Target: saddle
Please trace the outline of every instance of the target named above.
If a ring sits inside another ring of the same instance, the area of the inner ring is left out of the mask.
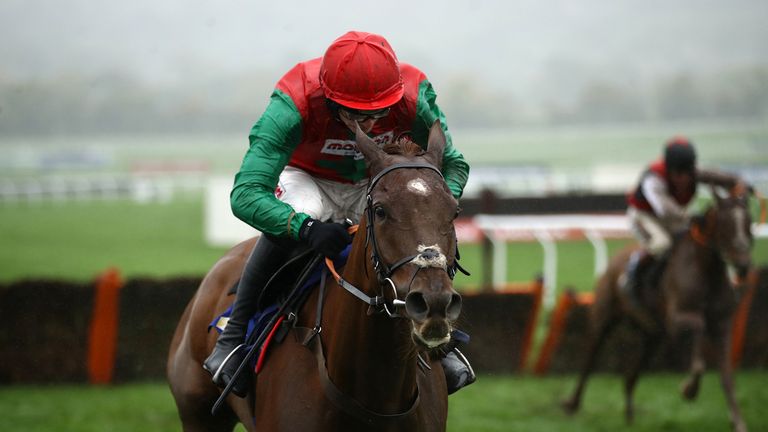
[[[266,331],[270,332],[269,337],[263,338],[261,343],[255,349],[260,353],[258,357],[254,356],[251,361],[251,367],[256,367],[264,356],[271,342],[281,342],[294,322],[281,319],[270,329],[266,329],[292,290],[288,289],[297,282],[299,275],[311,272],[308,278],[302,286],[298,288],[298,295],[293,298],[297,299],[284,310],[284,315],[288,316],[295,313],[302,308],[312,288],[323,280],[324,262],[320,262],[312,269],[307,268],[312,264],[311,256],[307,254],[298,254],[278,270],[260,295],[259,304],[259,310],[250,318],[246,332],[245,343],[247,352],[254,349],[254,345],[259,336]],[[232,312],[233,304],[220,315],[214,318],[208,327],[208,332],[214,327],[220,334],[226,325]],[[340,269],[345,264],[351,249],[350,244],[333,263]],[[236,294],[239,281],[233,285],[227,294]]]

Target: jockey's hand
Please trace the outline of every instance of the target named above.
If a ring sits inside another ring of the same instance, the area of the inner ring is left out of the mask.
[[[748,196],[755,196],[755,191],[754,186],[742,180],[740,180],[733,186],[732,193],[737,196],[744,196],[745,194]]]
[[[752,184],[748,183],[746,183],[746,187],[747,193],[751,196],[755,196],[756,194],[756,190]]]
[[[344,225],[336,223],[327,223],[311,218],[307,218],[302,224],[299,233],[300,240],[308,244],[311,248],[329,258],[335,258],[352,240],[351,236]]]

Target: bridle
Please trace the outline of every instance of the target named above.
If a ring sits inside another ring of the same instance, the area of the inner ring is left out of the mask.
[[[712,249],[718,249],[718,247],[714,241],[715,232],[717,231],[718,223],[716,214],[710,210],[704,214],[700,221],[691,224],[689,231],[690,235],[694,242],[705,248]],[[746,209],[746,203],[740,200],[736,200],[734,204],[725,209],[718,207],[717,212],[729,211],[733,211],[733,208],[737,208]]]
[[[329,266],[334,277],[340,286],[379,312],[384,312],[391,317],[401,317],[395,310],[405,305],[405,301],[398,299],[396,286],[391,277],[397,269],[415,260],[422,258],[427,261],[431,260],[438,256],[439,252],[431,248],[426,248],[414,254],[408,255],[390,264],[385,263],[381,258],[381,254],[373,226],[375,218],[375,214],[372,197],[372,193],[375,187],[384,176],[396,170],[403,169],[428,169],[437,173],[443,179],[443,175],[437,167],[427,163],[407,162],[392,165],[382,170],[371,179],[367,190],[366,223],[366,238],[365,245],[366,249],[371,245],[371,258],[380,286],[389,286],[395,294],[390,303],[382,293],[373,297],[369,296],[361,290],[345,280],[331,267],[332,262]],[[466,274],[470,274],[458,264],[458,249],[453,263],[443,268],[452,280],[458,270]],[[412,283],[421,267],[419,267],[411,279]]]
[[[715,225],[715,221],[712,221],[712,216],[708,213],[704,215],[702,222],[691,224],[689,231],[691,237],[696,243],[705,248],[712,248],[711,239],[713,235],[713,229]],[[703,229],[702,231],[702,225],[704,225]]]
[[[369,306],[369,314],[373,312],[384,312],[391,318],[402,317],[397,312],[397,308],[404,306],[406,302],[397,298],[397,289],[391,277],[396,270],[415,259],[421,257],[428,260],[440,253],[430,247],[396,261],[394,264],[388,265],[382,259],[373,227],[375,212],[373,208],[371,193],[381,178],[397,169],[427,169],[437,172],[442,180],[443,177],[439,170],[431,164],[423,163],[401,163],[389,166],[372,178],[367,190],[366,231],[365,250],[371,244],[371,260],[381,288],[386,281],[395,294],[393,300],[388,302],[383,293],[372,297],[339,276],[330,259],[326,258],[328,268],[340,286]],[[418,380],[416,384],[416,396],[408,409],[402,412],[391,414],[383,414],[367,408],[353,398],[343,393],[332,381],[328,373],[320,336],[322,309],[325,284],[323,279],[320,284],[315,326],[313,329],[299,328],[299,336],[304,339],[303,345],[310,346],[316,356],[321,383],[326,396],[332,403],[345,412],[368,424],[389,423],[396,423],[411,416],[420,404],[420,394]],[[458,264],[458,248],[453,264],[442,267],[452,279],[457,269],[466,273]],[[419,367],[431,369],[418,353]],[[410,282],[412,283],[421,266],[419,266]]]

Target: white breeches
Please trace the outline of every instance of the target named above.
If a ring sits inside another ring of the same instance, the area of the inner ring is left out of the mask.
[[[355,184],[343,183],[313,177],[301,169],[290,166],[286,166],[280,176],[276,193],[277,198],[291,205],[296,212],[303,212],[318,220],[325,221],[330,220],[341,223],[348,217],[353,223],[357,224],[365,208],[368,179],[362,180]]]
[[[638,209],[630,206],[627,211],[627,215],[630,222],[630,229],[643,248],[654,256],[658,256],[662,254],[671,247],[672,241],[670,234],[663,227],[656,217],[652,213]]]

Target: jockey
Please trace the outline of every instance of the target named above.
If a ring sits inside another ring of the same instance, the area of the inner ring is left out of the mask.
[[[203,367],[212,374],[214,383],[222,387],[226,386],[246,354],[243,344],[248,321],[257,310],[261,292],[271,276],[299,246],[307,246],[328,257],[336,257],[352,240],[342,222],[347,218],[357,223],[365,207],[368,175],[363,155],[356,150],[355,139],[356,124],[380,145],[391,142],[403,133],[410,133],[415,142],[426,148],[429,128],[439,118],[447,140],[443,158],[442,172],[450,190],[457,199],[461,196],[468,177],[469,167],[463,156],[452,144],[443,113],[435,102],[436,94],[423,72],[408,64],[399,63],[390,45],[381,35],[351,31],[335,40],[322,57],[299,63],[285,74],[277,84],[266,110],[249,133],[250,146],[244,157],[230,196],[232,209],[237,217],[262,232],[244,268],[229,321]],[[455,391],[476,379],[470,368],[453,351],[443,360],[449,391]],[[239,380],[232,387],[234,393],[242,397],[248,393],[247,381]]]
[[[690,220],[686,208],[695,195],[697,183],[707,183],[730,189],[740,183],[739,178],[725,173],[696,168],[696,153],[693,145],[686,137],[678,136],[669,140],[664,146],[664,159],[653,162],[642,174],[638,184],[628,195],[628,215],[631,231],[642,247],[631,255],[626,269],[626,280],[621,287],[627,291],[633,301],[639,300],[642,283],[643,273],[648,272],[648,280],[655,281],[663,265],[664,259],[672,244],[672,236],[688,228]]]

